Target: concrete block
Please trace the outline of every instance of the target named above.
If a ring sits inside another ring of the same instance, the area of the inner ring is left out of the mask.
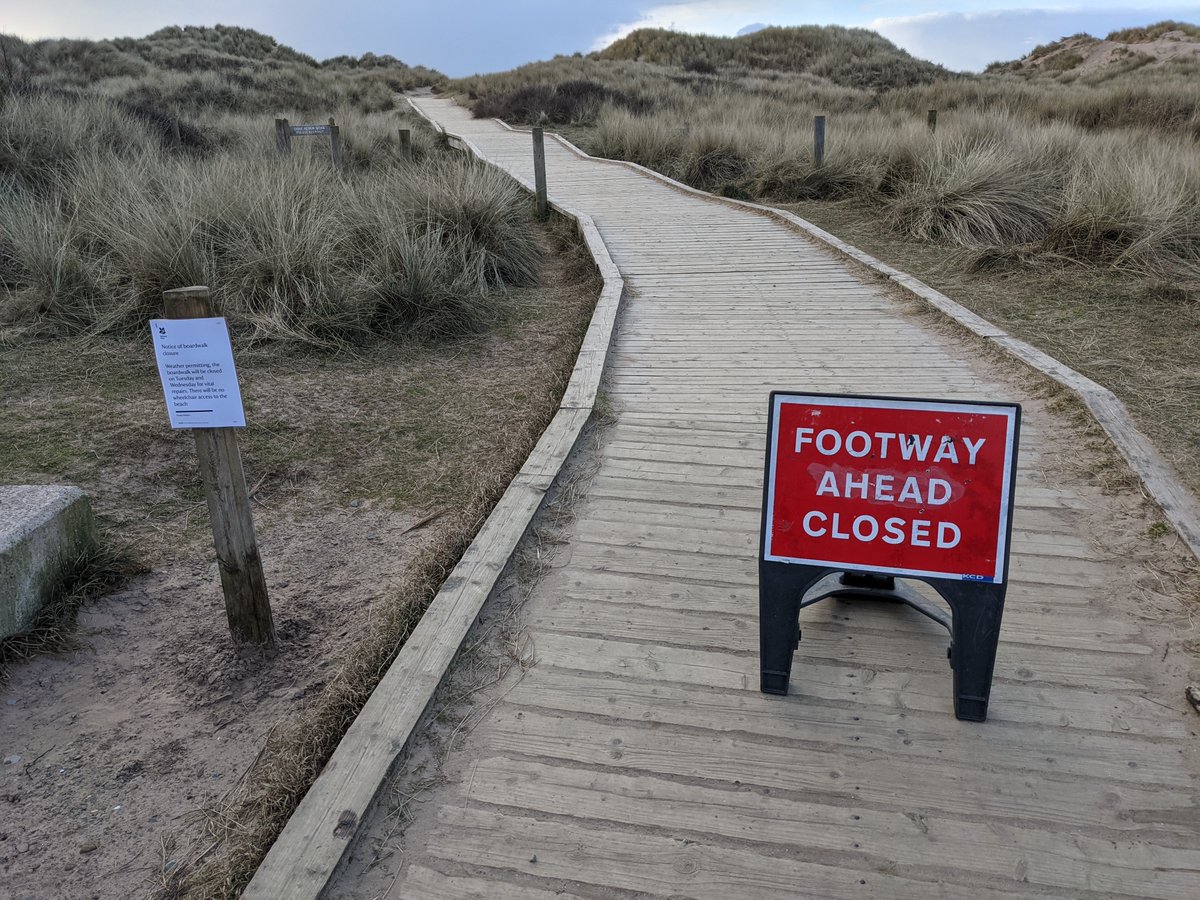
[[[87,496],[75,486],[0,486],[0,640],[26,629],[46,603],[63,587],[64,581],[73,574],[81,558],[95,549],[97,541],[95,521]]]

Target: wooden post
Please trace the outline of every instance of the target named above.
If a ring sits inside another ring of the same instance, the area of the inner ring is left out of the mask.
[[[286,118],[275,118],[276,140],[276,146],[280,153],[286,155],[290,153],[291,147],[290,136],[291,138],[289,122]]]
[[[401,128],[399,131],[399,136],[401,156],[405,161],[412,162],[411,129]]]
[[[171,121],[171,128],[174,148],[181,148],[182,144],[179,121],[178,119],[173,117]]]
[[[931,132],[936,132],[938,111],[935,109],[930,109],[927,113],[927,121],[928,127]]]
[[[275,639],[273,620],[261,560],[257,546],[249,496],[234,428],[192,428],[203,479],[230,630],[237,643],[272,644]],[[163,295],[166,319],[204,318],[213,316],[209,288],[201,286],[166,291]]]
[[[536,202],[537,215],[544,218],[548,213],[548,202],[546,176],[544,142],[544,134],[542,126],[534,126],[532,130],[535,180]]]
[[[340,171],[343,166],[342,144],[340,134],[340,129],[335,123],[334,117],[330,117],[328,121],[330,129],[331,152],[333,165],[335,169]]]
[[[822,115],[815,115],[814,120],[814,164],[818,167],[823,165],[825,150],[825,130],[826,118]]]

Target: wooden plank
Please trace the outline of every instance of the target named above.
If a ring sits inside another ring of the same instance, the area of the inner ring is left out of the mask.
[[[956,897],[955,887],[891,875],[881,861],[871,868],[847,867],[800,860],[803,850],[783,856],[730,848],[711,840],[683,840],[615,827],[591,828],[575,820],[547,820],[486,810],[444,806],[438,808],[438,824],[427,838],[432,852],[442,858],[465,858],[490,869],[563,880],[597,889],[663,896],[737,897],[753,900],[794,896],[798,885],[809,895],[838,900],[885,897],[927,900]],[[1021,896],[1015,892],[991,891],[996,896]]]
[[[744,694],[755,689],[758,673],[755,658],[711,649],[683,648],[564,633],[539,633],[536,646],[538,666],[658,683],[660,691],[676,689],[665,683]],[[1138,731],[1166,738],[1186,738],[1189,734],[1186,708],[1171,709],[1138,693],[1098,692],[1090,688],[1046,687],[1003,680],[994,686],[989,722],[1014,722],[1088,731]],[[794,663],[792,695],[799,702],[834,703],[849,709],[865,705],[901,712],[912,710],[941,713],[948,706],[944,674],[932,672],[896,672],[801,656]]]
[[[646,639],[655,645],[729,650],[755,656],[758,649],[758,633],[749,617],[727,616],[722,619],[696,612],[682,613],[635,605],[616,607],[561,599],[553,608],[530,616],[530,623],[538,630],[602,636],[628,641]],[[926,627],[921,619],[911,618],[911,630],[905,633],[882,622],[876,628],[868,617],[848,609],[839,628],[808,615],[800,617],[803,634],[797,657],[849,662],[896,671],[930,671],[934,665],[945,672],[946,633],[931,622]],[[995,678],[1103,690],[1138,691],[1148,687],[1139,676],[1139,663],[1148,650],[1141,648],[1141,653],[1116,653],[1111,641],[1070,649],[1036,644],[1017,644],[1009,634],[1003,632]],[[899,615],[918,615],[897,609]]]
[[[655,681],[613,680],[562,673],[537,678],[508,702],[571,715],[582,709],[598,710],[613,721],[671,726],[746,737],[754,741],[778,738],[799,753],[826,753],[835,758],[844,751],[893,759],[898,765],[935,759],[949,773],[954,766],[970,771],[984,752],[996,757],[995,771],[1012,770],[1026,777],[1048,780],[1078,778],[1139,785],[1176,786],[1190,793],[1191,777],[1178,766],[1176,748],[1162,744],[1157,735],[1092,730],[1084,734],[1063,727],[1025,726],[1016,723],[947,733],[944,712],[950,705],[948,691],[942,710],[926,712],[855,705],[832,705],[797,699],[783,703],[752,690],[743,694],[676,687],[673,704],[660,703],[661,689]]]
[[[658,723],[644,726],[620,721],[560,716],[502,704],[491,715],[487,733],[475,733],[477,753],[492,755],[516,755],[568,762],[576,766],[652,774],[805,795],[840,806],[913,809],[1016,826],[1034,822],[1038,828],[1082,829],[1126,840],[1150,830],[1171,836],[1170,841],[1194,847],[1194,829],[1189,818],[1197,800],[1194,793],[1173,788],[1029,773],[1023,778],[976,764],[964,769],[932,759],[906,761],[902,767],[886,755],[840,746],[836,754],[747,739],[744,735],[712,734]]]
[[[514,882],[494,878],[482,878],[466,876],[451,876],[421,865],[410,865],[404,871],[404,878],[397,886],[394,896],[398,898],[412,898],[416,900],[587,900],[582,895],[555,888],[545,889],[533,886],[526,880]]]
[[[979,876],[990,876],[996,885],[1007,883],[1018,870],[1029,885],[1068,889],[1087,882],[1094,890],[1145,897],[1176,898],[1200,893],[1200,850],[1158,845],[1145,838],[1135,842],[1136,869],[1125,862],[1114,862],[1111,840],[1077,833],[1064,842],[1061,834],[1038,828],[1016,828],[930,814],[919,816],[893,809],[862,809],[856,820],[845,808],[760,792],[681,783],[669,779],[636,774],[610,774],[600,780],[590,771],[518,759],[490,758],[479,763],[469,786],[460,784],[465,800],[551,815],[568,808],[574,818],[600,823],[614,822],[653,829],[658,835],[677,836],[679,831],[791,847],[831,858],[857,857],[864,871],[883,860],[914,876],[979,888]]]
[[[520,469],[520,474],[544,490],[548,490],[574,446],[591,414],[591,408],[559,409]]]

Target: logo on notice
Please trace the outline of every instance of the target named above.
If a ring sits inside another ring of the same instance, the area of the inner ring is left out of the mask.
[[[158,333],[161,335],[165,335],[166,331],[165,327],[160,325],[158,328]]]

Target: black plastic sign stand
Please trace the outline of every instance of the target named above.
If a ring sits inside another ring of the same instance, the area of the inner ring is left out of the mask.
[[[948,629],[952,638],[947,653],[953,672],[954,711],[957,719],[980,722],[986,719],[1007,586],[1014,494],[1010,489],[1002,579],[991,582],[902,574],[928,584],[950,605],[950,614],[914,589],[896,581],[896,575],[873,572],[856,572],[851,568],[770,561],[766,559],[770,473],[774,427],[769,427],[759,559],[760,603],[760,658],[761,692],[782,695],[788,694],[793,655],[801,642],[800,610],[828,598],[880,601],[908,605]],[[1020,407],[1013,404],[974,404],[1015,409],[1015,430],[1013,434],[1009,485],[1015,484],[1020,416]],[[771,416],[775,415],[775,396],[785,391],[771,394]],[[868,400],[896,399],[837,395]],[[803,391],[804,396],[823,396]]]

